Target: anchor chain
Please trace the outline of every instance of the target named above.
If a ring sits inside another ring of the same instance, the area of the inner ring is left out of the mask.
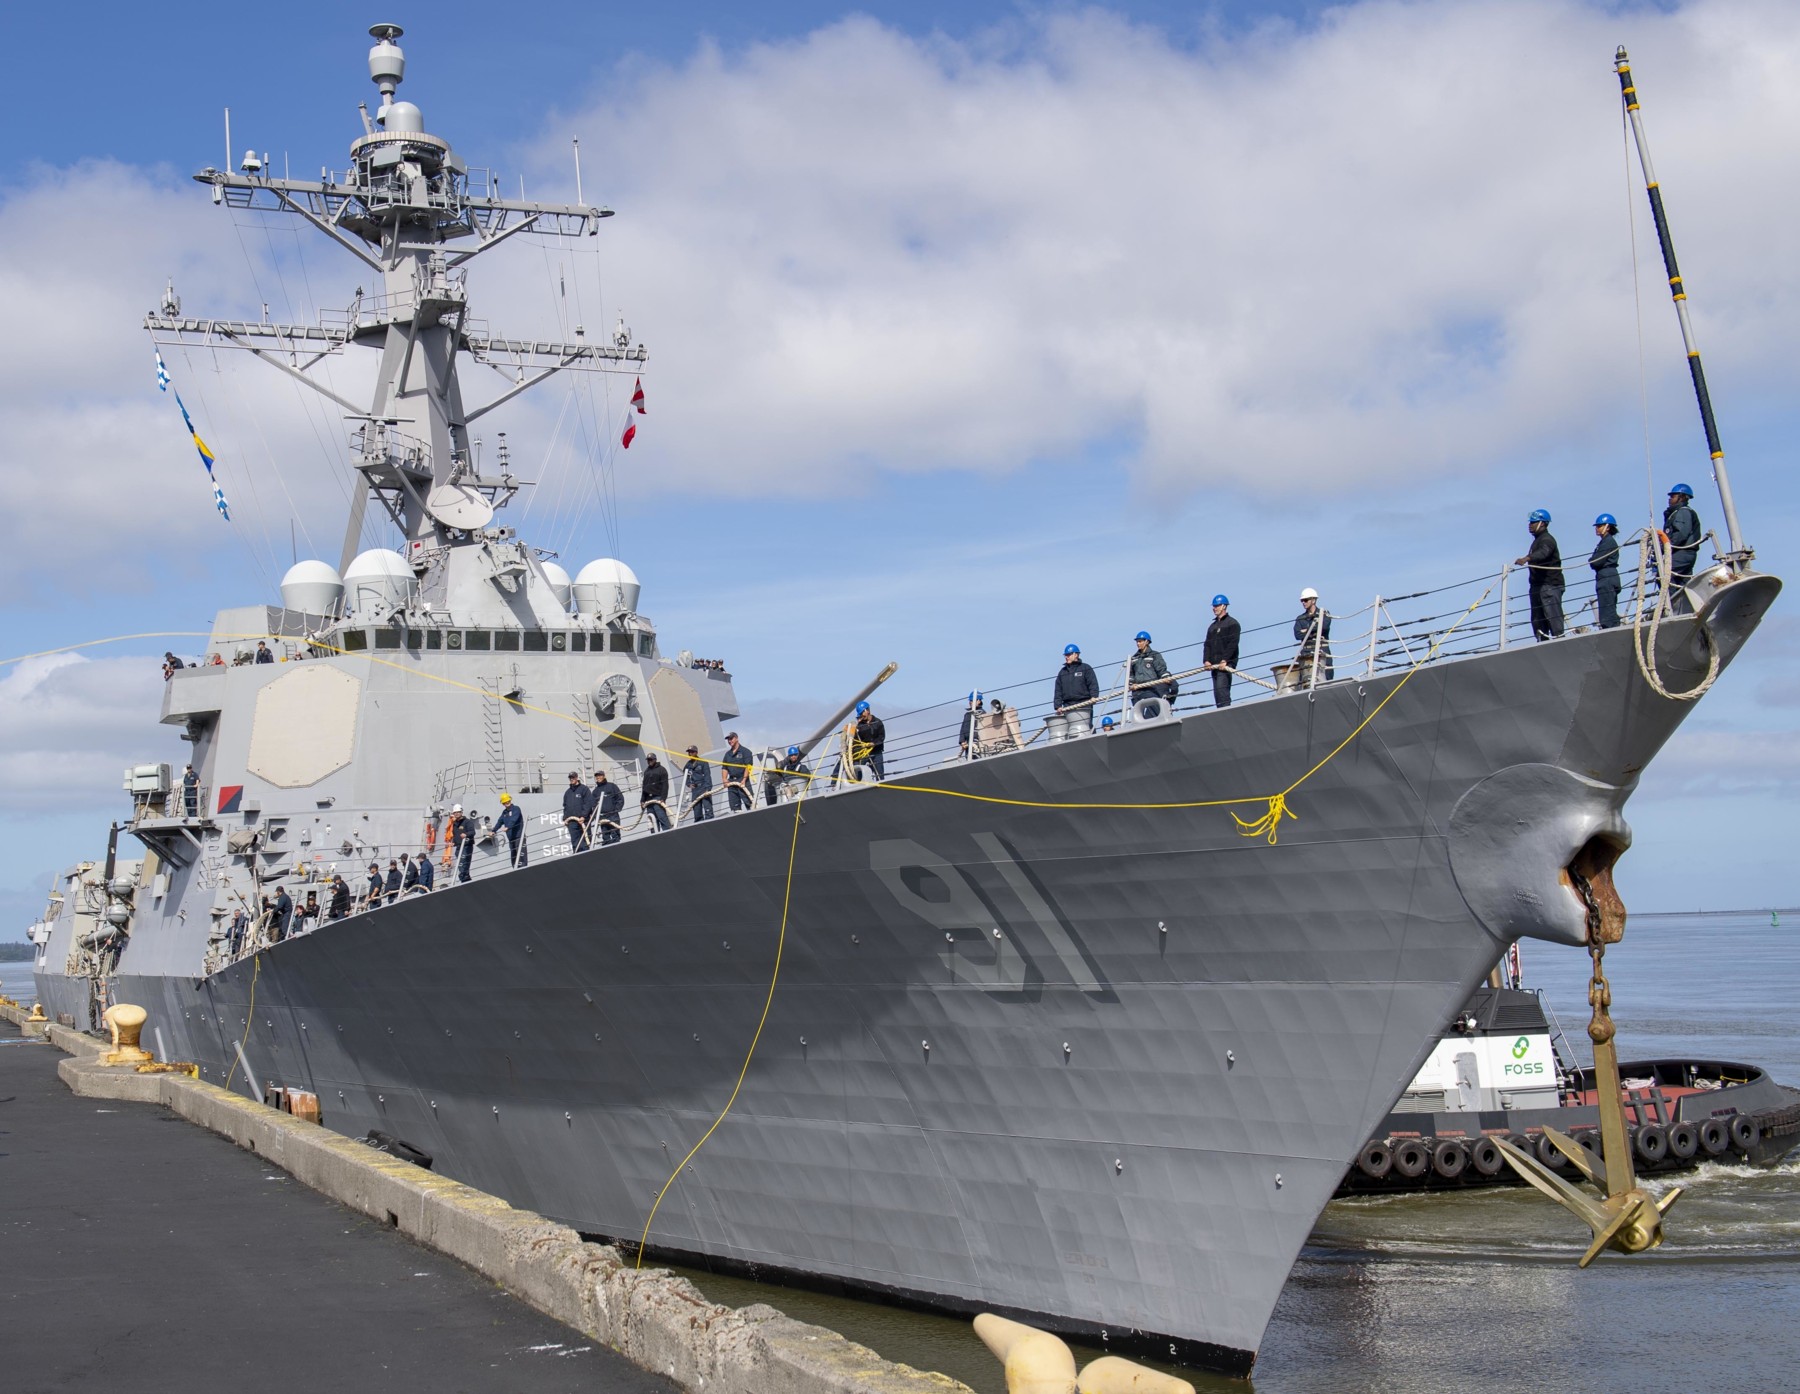
[[[1611,1042],[1616,1034],[1616,1028],[1610,1016],[1611,994],[1610,985],[1605,975],[1603,961],[1607,940],[1602,910],[1589,879],[1579,871],[1570,871],[1571,882],[1586,910],[1586,933],[1591,965],[1588,999],[1592,1012],[1587,1029],[1590,1038],[1597,1046]]]

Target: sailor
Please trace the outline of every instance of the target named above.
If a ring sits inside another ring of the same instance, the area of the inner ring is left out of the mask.
[[[648,813],[656,825],[657,831],[667,831],[671,826],[666,806],[669,790],[669,774],[654,751],[646,754],[646,765],[640,787],[640,811]]]
[[[1319,607],[1317,590],[1307,586],[1300,593],[1301,611],[1293,623],[1293,636],[1300,646],[1296,659],[1302,685],[1332,680],[1334,669],[1330,646],[1331,616]]]
[[[593,810],[592,797],[581,781],[580,775],[572,770],[568,777],[569,783],[562,800],[562,816],[569,835],[571,852],[585,851],[589,843],[589,820]]]
[[[1115,723],[1113,717],[1107,716],[1102,719],[1100,726],[1100,732],[1103,734],[1111,734],[1115,729]]]
[[[694,822],[710,820],[713,816],[712,795],[713,782],[709,764],[701,758],[698,746],[690,744],[686,750],[688,758],[683,770],[683,779]]]
[[[188,763],[185,767],[182,779],[184,815],[188,818],[197,817],[200,780],[192,765]]]
[[[495,824],[495,833],[505,835],[508,844],[510,865],[514,868],[527,866],[528,852],[524,839],[523,815],[514,802],[510,793],[503,793],[500,797],[502,810]]]
[[[402,852],[400,859],[403,874],[402,879],[402,897],[409,895],[418,887],[420,879],[420,866],[428,864],[426,859],[421,855],[417,860]]]
[[[885,777],[884,759],[885,737],[885,725],[873,712],[868,702],[864,700],[857,703],[854,736],[851,747],[852,763],[856,765],[868,765],[878,781]]]
[[[1594,573],[1599,629],[1609,629],[1619,626],[1617,602],[1621,587],[1619,568],[1620,545],[1617,539],[1618,528],[1614,514],[1602,513],[1595,518],[1594,526],[1597,542],[1590,557],[1590,566]]]
[[[330,921],[337,921],[346,918],[350,910],[350,888],[341,874],[334,873],[331,879],[331,889],[327,917]]]
[[[284,887],[278,887],[271,905],[271,927],[270,942],[279,942],[286,938],[293,918],[294,906],[291,898]]]
[[[384,886],[384,881],[378,863],[372,862],[368,869],[368,877],[364,890],[364,907],[371,910],[380,904]]]
[[[750,789],[750,780],[754,756],[740,743],[738,734],[734,731],[727,733],[727,748],[720,763],[724,785],[728,793],[730,812],[753,807],[754,802]]]
[[[1527,524],[1533,540],[1527,555],[1515,559],[1514,565],[1528,566],[1531,623],[1534,639],[1540,642],[1564,635],[1564,619],[1562,608],[1564,577],[1558,544],[1549,530],[1551,514],[1540,507],[1530,513]]]
[[[1064,646],[1064,666],[1058,671],[1053,688],[1053,707],[1059,713],[1072,709],[1084,723],[1091,725],[1093,703],[1099,699],[1100,689],[1094,670],[1082,660],[1078,646],[1071,643]]]
[[[184,668],[183,662],[170,651],[166,651],[164,669],[165,679],[174,671]]]
[[[997,697],[991,700],[991,711],[981,719],[978,738],[981,753],[990,755],[1021,748],[1023,743],[1017,710]]]
[[[959,753],[962,758],[980,758],[979,734],[983,715],[983,694],[977,691],[971,691],[968,696],[959,731]]]
[[[472,855],[479,827],[479,819],[472,810],[463,814],[453,825],[452,840],[455,851],[456,880],[460,883],[467,883],[471,878]]]
[[[1668,493],[1669,502],[1663,517],[1663,531],[1667,537],[1670,549],[1670,583],[1673,588],[1685,586],[1692,576],[1696,564],[1701,534],[1699,519],[1694,509],[1690,506],[1693,493],[1691,486],[1685,483],[1677,483]]]
[[[321,912],[316,890],[308,890],[305,901],[298,911],[299,925],[295,933],[308,933],[319,926]]]
[[[434,888],[435,871],[430,858],[422,853],[414,859],[413,865],[416,870],[418,887],[423,891],[428,892]]]
[[[269,650],[266,642],[259,640],[254,660],[255,664],[271,664],[275,662],[274,654]]]
[[[1203,647],[1203,667],[1211,671],[1215,705],[1218,709],[1231,705],[1231,690],[1235,670],[1238,665],[1241,625],[1228,611],[1229,597],[1221,593],[1214,596],[1211,603],[1213,619],[1207,630]]]
[[[391,858],[388,864],[384,883],[385,903],[392,904],[398,900],[403,886],[403,876],[397,860]]]
[[[241,953],[245,937],[249,924],[249,916],[241,904],[234,912],[229,925],[227,944],[227,956],[234,959]]]
[[[610,845],[620,842],[622,835],[622,818],[624,803],[624,793],[619,787],[609,782],[605,770],[596,770],[590,793],[593,809],[590,827],[598,833],[597,845]]]
[[[783,787],[800,787],[810,774],[810,769],[804,761],[798,745],[790,745],[784,758],[770,769],[764,785],[765,804],[770,805],[777,804]]]
[[[1151,646],[1151,636],[1148,631],[1140,630],[1135,637],[1136,650],[1130,659],[1128,679],[1134,698],[1154,696],[1171,703],[1178,692],[1177,681],[1169,677],[1167,665],[1161,654]]]

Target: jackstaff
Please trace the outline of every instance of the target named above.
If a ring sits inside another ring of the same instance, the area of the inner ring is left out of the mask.
[[[1620,45],[1614,58],[1625,109],[1633,134],[1662,255],[1681,328],[1682,335],[1726,525],[1731,560],[1747,560],[1753,553],[1743,545],[1715,418],[1686,302],[1687,296],[1677,262],[1658,181],[1652,163],[1640,107],[1625,48]]]

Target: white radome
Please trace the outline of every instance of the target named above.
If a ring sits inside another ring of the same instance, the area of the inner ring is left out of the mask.
[[[567,611],[572,597],[572,583],[568,572],[558,563],[546,560],[541,563],[543,572],[560,607]]]
[[[417,584],[412,568],[400,553],[385,549],[371,549],[357,555],[343,573],[343,584],[352,610],[363,610],[372,606],[392,608],[405,604],[412,596]]]
[[[606,617],[619,612],[636,613],[641,592],[641,586],[635,572],[623,562],[613,558],[604,558],[590,562],[582,568],[575,579],[573,589],[578,611],[583,614]]]
[[[279,587],[283,605],[287,609],[313,615],[329,615],[334,613],[344,593],[344,582],[335,568],[322,560],[310,559],[296,562],[283,576]]]

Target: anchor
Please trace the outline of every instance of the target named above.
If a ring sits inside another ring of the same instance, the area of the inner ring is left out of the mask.
[[[1597,1195],[1563,1179],[1536,1158],[1500,1137],[1494,1138],[1508,1163],[1527,1182],[1577,1215],[1595,1236],[1577,1266],[1585,1268],[1608,1246],[1624,1253],[1641,1253],[1663,1243],[1662,1217],[1683,1193],[1678,1185],[1658,1199],[1637,1184],[1626,1127],[1615,1041],[1616,1027],[1610,1016],[1611,991],[1602,966],[1605,948],[1622,940],[1626,912],[1611,883],[1610,868],[1602,865],[1589,874],[1579,860],[1569,868],[1570,881],[1586,908],[1587,943],[1592,965],[1588,997],[1592,1011],[1587,1030],[1592,1042],[1602,1152],[1599,1158],[1565,1134],[1546,1124],[1543,1135],[1597,1189]]]

